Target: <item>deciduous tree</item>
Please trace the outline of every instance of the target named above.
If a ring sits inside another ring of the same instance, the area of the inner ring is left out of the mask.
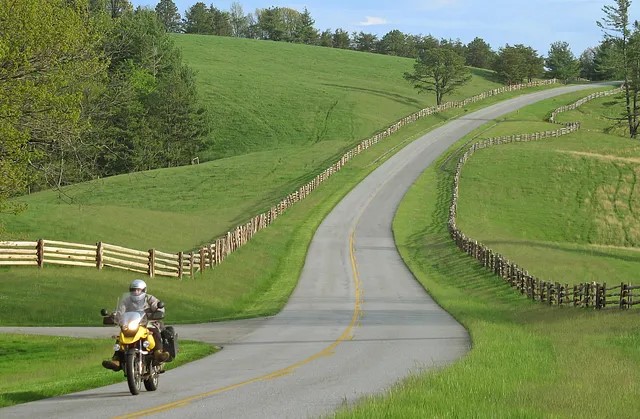
[[[404,78],[412,84],[417,89],[421,92],[426,91],[431,91],[435,93],[436,97],[436,102],[438,105],[442,104],[444,96],[453,92],[458,88],[468,82],[471,77],[470,71],[465,66],[465,61],[463,56],[456,52],[452,45],[446,41],[442,41],[439,46],[420,50],[414,66],[414,73],[404,73]]]
[[[88,14],[88,3],[84,0],[70,3],[64,0],[0,0],[0,93],[0,209],[11,209],[11,205],[7,203],[7,198],[24,192],[31,179],[40,175],[55,185],[60,185],[66,175],[65,162],[79,158],[73,154],[86,123],[81,117],[83,95],[86,86],[92,81],[100,78],[104,72],[105,66],[96,46],[98,39],[92,28]]]

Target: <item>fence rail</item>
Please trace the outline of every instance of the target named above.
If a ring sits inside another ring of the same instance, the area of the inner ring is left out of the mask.
[[[571,287],[566,284],[540,280],[515,264],[481,243],[468,237],[457,227],[456,222],[460,176],[462,168],[475,151],[497,145],[523,141],[532,141],[564,135],[577,131],[580,127],[579,122],[569,122],[557,130],[528,134],[521,134],[485,139],[470,145],[459,159],[455,170],[451,202],[449,210],[448,229],[451,237],[459,249],[476,259],[486,268],[502,278],[512,286],[531,299],[558,305],[571,305],[579,307],[592,307],[599,309],[614,306],[625,309],[640,303],[640,294],[633,294],[640,286],[623,283],[608,288],[606,283],[600,284],[596,282],[578,284]],[[556,123],[556,118],[559,113],[574,109],[591,100],[620,93],[622,88],[593,93],[572,104],[558,108],[551,113],[548,121]]]
[[[305,198],[321,184],[340,170],[353,158],[405,126],[427,116],[451,109],[460,108],[496,95],[528,88],[558,83],[555,79],[505,86],[456,102],[449,102],[436,106],[422,109],[399,120],[387,128],[364,140],[348,151],[336,162],[313,179],[284,198],[269,210],[254,217],[244,224],[236,227],[219,238],[195,251],[183,252],[172,254],[152,249],[145,251],[136,250],[99,242],[94,245],[80,244],[40,239],[36,242],[22,241],[8,241],[0,242],[0,266],[37,266],[41,268],[46,264],[91,267],[102,269],[106,267],[126,270],[147,275],[151,277],[160,276],[183,278],[216,266],[224,261],[227,256],[245,244],[259,231],[267,227],[295,203]]]

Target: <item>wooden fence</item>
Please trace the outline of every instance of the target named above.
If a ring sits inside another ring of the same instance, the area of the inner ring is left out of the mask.
[[[571,122],[565,124],[557,130],[528,134],[522,134],[492,138],[482,140],[471,145],[458,161],[455,171],[451,203],[449,211],[448,228],[450,235],[458,248],[479,261],[483,266],[502,278],[512,286],[531,299],[557,305],[570,305],[580,307],[591,307],[599,309],[613,306],[625,309],[640,303],[640,298],[635,301],[633,292],[640,287],[625,283],[608,287],[606,283],[589,282],[571,286],[550,281],[543,281],[531,275],[527,271],[480,243],[466,236],[462,231],[457,228],[456,221],[460,174],[463,166],[476,150],[482,149],[496,145],[516,142],[537,140],[556,137],[577,131],[580,127],[579,122]],[[574,109],[591,100],[620,93],[622,88],[593,93],[570,105],[560,107],[551,113],[548,121],[556,123],[556,118],[559,113]]]
[[[160,276],[182,278],[218,265],[231,253],[249,241],[255,233],[268,226],[290,207],[307,196],[326,180],[338,171],[353,158],[405,126],[427,116],[450,109],[460,108],[499,94],[534,87],[558,83],[556,79],[552,79],[497,88],[458,102],[448,102],[441,105],[423,109],[403,118],[371,137],[361,142],[343,155],[340,159],[309,182],[290,194],[266,212],[256,216],[244,224],[236,227],[210,244],[204,246],[197,250],[172,254],[153,249],[142,251],[99,242],[94,245],[80,244],[49,240],[27,241],[0,241],[0,266],[26,266],[63,265],[93,267],[101,270],[104,266],[146,274],[151,277]]]

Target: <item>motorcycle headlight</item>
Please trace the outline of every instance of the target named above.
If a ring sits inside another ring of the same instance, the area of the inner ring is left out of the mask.
[[[138,329],[140,323],[140,319],[138,319],[131,321],[124,326],[125,330],[134,330]]]

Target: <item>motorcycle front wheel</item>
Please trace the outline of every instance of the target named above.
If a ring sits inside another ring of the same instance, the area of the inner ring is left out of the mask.
[[[138,395],[140,391],[142,383],[142,371],[143,367],[142,358],[142,354],[134,352],[130,352],[126,354],[126,369],[127,381],[129,389],[132,395]]]

